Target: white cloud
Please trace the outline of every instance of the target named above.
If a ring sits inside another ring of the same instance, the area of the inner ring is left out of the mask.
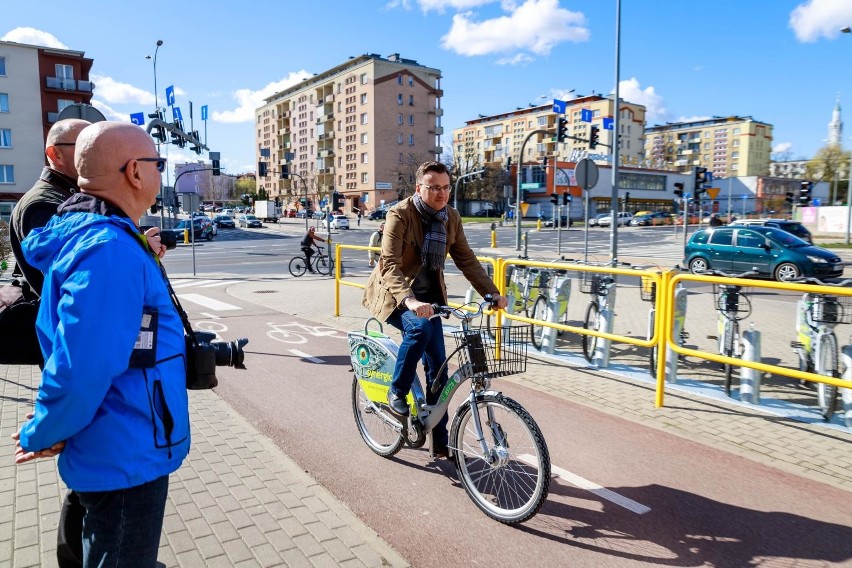
[[[454,15],[451,29],[442,39],[442,47],[462,55],[471,56],[523,51],[528,51],[538,55],[547,55],[557,44],[567,41],[579,42],[588,40],[591,32],[585,26],[585,16],[579,12],[573,12],[559,7],[558,0],[526,0],[523,4],[517,7],[508,15],[478,22],[473,19],[474,15],[469,12]],[[510,8],[514,4],[506,3]]]
[[[642,105],[646,107],[646,120],[651,121],[657,121],[664,120],[669,114],[664,101],[655,91],[654,87],[650,86],[643,89],[637,78],[633,77],[627,80],[622,80],[619,85],[619,97],[629,102]]]
[[[93,98],[91,102],[92,105],[103,114],[108,121],[113,121],[130,122],[130,118],[128,113],[121,113],[115,110],[100,100]]]
[[[442,13],[449,8],[458,11],[464,10],[492,3],[496,0],[417,0],[422,12],[426,13],[432,10]]]
[[[96,87],[95,91],[98,97],[109,103],[118,104],[122,104],[133,103],[147,105],[153,107],[155,100],[153,93],[126,83],[122,83],[104,75],[99,75],[93,74],[90,78],[95,83]]]
[[[64,49],[71,49],[57,39],[54,35],[31,27],[18,27],[6,33],[4,36],[0,37],[0,41],[7,41],[53,48]]]
[[[789,25],[793,30],[797,40],[805,43],[814,42],[823,37],[827,39],[833,39],[840,35],[840,28],[844,25],[852,24],[852,3],[847,0],[810,0],[807,2],[799,5],[790,13]]]
[[[499,59],[495,62],[500,65],[516,65],[533,61],[533,58],[523,53],[519,53],[513,56]]]
[[[696,115],[687,117],[685,116],[678,117],[675,122],[695,122],[711,120],[712,117],[708,116]]]
[[[239,106],[234,110],[219,112],[213,111],[212,120],[219,122],[230,123],[247,122],[254,121],[254,114],[256,109],[263,105],[265,98],[277,92],[290,87],[312,76],[312,74],[304,70],[292,72],[286,77],[276,82],[271,83],[256,92],[249,89],[238,89],[233,96]]]
[[[790,142],[783,142],[777,144],[772,147],[772,153],[783,153],[791,151],[793,144]]]

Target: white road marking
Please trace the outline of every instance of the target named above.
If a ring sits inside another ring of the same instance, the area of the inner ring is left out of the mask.
[[[173,284],[172,287],[175,288],[181,288],[193,286],[199,286],[215,282],[219,282],[214,280],[200,280],[198,281],[190,281],[182,282],[179,284]]]
[[[314,363],[324,364],[325,362],[324,360],[314,357],[295,349],[290,349],[289,352],[297,356],[308,360]]]
[[[230,284],[237,282],[238,281],[232,280],[227,280],[223,281],[219,281],[208,284],[199,285],[199,287],[203,287],[206,288],[222,286]]]
[[[186,300],[202,306],[215,311],[239,310],[243,308],[223,302],[198,294],[184,294],[177,296],[182,300]]]
[[[209,319],[221,319],[220,317],[214,314],[211,314],[207,312],[200,312],[200,316],[201,315]]]
[[[614,492],[595,483],[570,472],[555,465],[551,464],[551,471],[562,479],[574,485],[579,488],[589,491],[598,496],[637,514],[644,514],[652,511],[649,507]],[[530,465],[536,466],[536,458],[528,454],[522,454],[517,457]]]

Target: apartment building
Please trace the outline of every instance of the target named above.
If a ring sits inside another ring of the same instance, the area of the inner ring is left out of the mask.
[[[772,143],[772,125],[755,120],[751,117],[729,116],[689,122],[671,123],[645,128],[645,157],[658,167],[685,172],[696,166],[704,167],[713,173],[714,178],[723,178],[743,176],[763,176],[769,173],[770,156]]]
[[[464,127],[453,130],[452,140],[454,159],[462,170],[471,170],[486,165],[505,165],[508,157],[515,164],[519,163],[521,148],[526,138],[535,130],[547,130],[547,133],[534,134],[524,146],[524,162],[539,160],[545,156],[571,161],[589,157],[597,161],[611,162],[613,130],[604,127],[605,118],[608,125],[614,117],[614,102],[612,98],[594,95],[578,97],[567,102],[565,116],[568,125],[567,134],[583,140],[568,139],[563,145],[554,141],[557,121],[561,115],[554,112],[552,103],[535,106],[519,107],[512,111],[487,116],[483,115],[466,122]],[[645,106],[622,101],[620,105],[619,128],[621,135],[621,164],[638,164],[643,157],[644,143]],[[591,149],[588,142],[592,126],[597,126],[599,135],[597,148]],[[584,120],[584,111],[589,120]]]
[[[335,191],[344,194],[346,211],[371,210],[396,200],[413,179],[411,165],[441,156],[441,75],[439,70],[393,54],[383,58],[376,54],[363,54],[265,99],[265,104],[256,110],[256,152],[259,168],[256,187],[265,189],[271,198],[281,197],[283,203],[294,207],[306,193],[312,207]],[[286,166],[302,178],[280,179],[281,167]]]
[[[93,60],[84,56],[84,52],[0,41],[0,218],[7,220],[13,206],[34,183],[46,163],[44,153],[46,134],[64,107],[75,103],[90,103],[94,86],[88,79]]]

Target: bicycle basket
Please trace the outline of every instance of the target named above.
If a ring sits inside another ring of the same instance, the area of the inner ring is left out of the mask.
[[[604,275],[600,273],[584,272],[580,276],[580,292],[586,294],[599,295],[604,287]]]
[[[530,326],[518,325],[497,328],[485,329],[459,330],[452,333],[455,338],[458,349],[459,366],[463,368],[468,365],[473,375],[483,375],[489,378],[501,377],[525,372],[527,363],[527,350],[530,333]]]
[[[651,302],[655,302],[656,298],[656,282],[652,278],[646,277],[641,277],[640,296],[642,301]]]
[[[819,295],[814,298],[812,310],[812,318],[814,322],[825,324],[847,324],[852,323],[852,300],[848,297],[840,297]]]
[[[748,299],[749,288],[745,287],[728,285],[714,285],[714,303],[716,310],[723,313],[732,314],[737,314],[746,313],[741,319],[747,317],[751,310],[750,303]]]

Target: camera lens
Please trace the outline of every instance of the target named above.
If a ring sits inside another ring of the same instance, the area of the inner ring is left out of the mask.
[[[243,348],[248,342],[248,338],[240,338],[231,342],[223,341],[214,341],[209,344],[215,348],[217,366],[228,366],[240,369],[244,369],[244,353]]]

